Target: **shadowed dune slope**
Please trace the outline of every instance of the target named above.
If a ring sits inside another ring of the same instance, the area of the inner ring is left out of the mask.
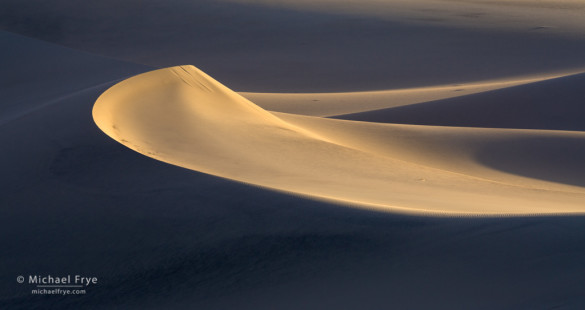
[[[145,71],[151,69],[150,67],[127,63],[74,50],[45,42],[41,44],[38,41],[4,31],[0,31],[0,41],[5,48],[0,51],[0,67],[5,74],[0,77],[0,126],[35,110],[41,107],[57,103],[61,100],[79,93],[88,91]],[[57,74],[53,73],[53,67],[58,67],[63,70]],[[23,67],[34,67],[34,70],[26,71],[22,70]],[[105,66],[110,70],[98,70]]]
[[[480,93],[416,104],[385,109],[335,116],[341,119],[377,122],[449,126],[544,129],[585,131],[585,73],[573,75],[532,83]]]
[[[533,8],[531,4],[517,7],[518,1],[488,1],[396,0],[390,1],[320,0],[316,1],[212,0],[102,0],[98,1],[42,0],[3,0],[0,4],[0,28],[13,32],[119,59],[160,67],[166,67],[193,63],[234,90],[265,92],[341,92],[416,87],[495,79],[505,77],[561,71],[585,66],[584,22],[582,5],[559,10]],[[544,1],[522,1],[526,4],[537,2],[541,6]],[[560,7],[558,1],[546,1]]]
[[[476,159],[487,144],[497,149],[498,143],[512,139],[536,141],[541,137],[570,139],[579,145],[585,144],[585,135],[581,133],[478,130],[397,125],[367,124],[267,112],[224,86],[193,66],[182,66],[154,71],[131,78],[112,87],[97,100],[93,110],[94,121],[106,134],[130,148],[143,154],[175,165],[239,181],[279,190],[366,207],[397,212],[442,214],[489,215],[581,213],[584,209],[585,190],[573,181],[564,185],[545,178],[537,179],[491,169]],[[522,153],[514,155],[512,160],[524,161]],[[567,162],[571,166],[578,166],[577,162]]]

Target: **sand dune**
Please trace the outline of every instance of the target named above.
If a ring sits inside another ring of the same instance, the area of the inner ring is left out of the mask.
[[[255,310],[340,309],[585,309],[585,282],[584,149],[581,115],[585,47],[583,9],[581,0],[320,0],[276,1],[254,0],[111,0],[89,1],[2,0],[0,6],[0,95],[0,249],[0,309],[251,309]],[[15,282],[17,275],[77,275],[97,276],[100,281],[82,296],[42,296],[30,293],[34,286]],[[136,74],[181,64],[194,64],[226,86],[242,92],[247,101],[194,68],[156,71],[113,85]]]
[[[265,0],[224,0],[228,2],[261,4],[266,6],[287,7],[299,10],[310,10],[322,12],[334,12],[340,14],[357,14],[375,17],[406,21],[410,23],[441,25],[448,25],[458,27],[495,29],[502,31],[542,31],[568,35],[573,35],[582,33],[583,20],[582,15],[585,10],[585,4],[578,0],[542,0],[538,1],[528,0],[505,1],[489,0],[395,0],[389,1],[367,0],[358,2],[350,0],[286,0],[277,2]]]
[[[571,73],[564,72],[549,75],[519,78],[511,78],[489,81],[439,86],[375,91],[328,93],[260,93],[240,92],[241,95],[249,99],[261,107],[270,111],[305,115],[329,117],[347,114],[355,114],[356,120],[371,121],[367,118],[357,119],[359,113],[374,111],[375,117],[379,114],[379,110],[438,100],[458,97],[526,84],[571,75]],[[537,93],[531,92],[537,99],[546,89]],[[348,119],[354,119],[354,115],[347,115],[339,118]]]
[[[336,116],[336,118],[365,121],[411,124],[451,126],[542,129],[585,131],[585,74],[580,73],[572,75],[510,87],[457,97],[433,100],[422,103]]]
[[[376,209],[410,213],[477,215],[503,215],[581,213],[584,209],[585,189],[571,181],[582,173],[578,160],[585,155],[585,133],[523,131],[509,131],[489,129],[448,128],[357,123],[267,112],[192,66],[182,66],[154,71],[131,78],[112,87],[97,100],[93,112],[94,120],[105,133],[128,147],[153,158],[183,167],[269,188]],[[541,171],[539,180],[527,173],[506,170],[507,166],[526,161],[536,164],[544,158],[531,158],[530,149],[556,147],[549,140],[570,141],[574,152],[559,167],[547,166],[551,175],[576,168],[563,184]],[[507,156],[503,162],[489,156],[490,152],[501,153],[509,141],[516,141],[520,152]]]
[[[0,14],[0,27],[5,30],[114,58],[161,68],[185,64],[194,64],[233,90],[253,92],[343,92],[409,88],[466,83],[520,76],[533,76],[546,72],[561,72],[585,67],[583,33],[585,28],[581,1],[527,1],[367,0],[268,1],[258,0],[219,1],[213,0],[124,0],[104,0],[90,4],[65,0],[46,1],[42,0],[4,0]],[[577,5],[562,8],[569,2]]]

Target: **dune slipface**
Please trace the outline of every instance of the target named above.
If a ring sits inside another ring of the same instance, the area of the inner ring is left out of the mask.
[[[125,146],[152,158],[186,168],[260,186],[350,205],[402,213],[425,213],[437,215],[509,215],[582,213],[585,209],[585,189],[579,181],[582,170],[579,158],[585,158],[585,134],[581,132],[463,128],[368,123],[268,112],[224,86],[193,66],[182,66],[158,70],[133,77],[113,86],[99,97],[93,108],[93,118],[102,131]],[[562,165],[551,165],[544,174],[542,166],[548,158],[554,160],[555,150],[546,159],[530,157],[532,149],[554,149],[554,140],[571,141],[573,156],[564,156]],[[576,171],[569,182],[562,182],[554,173]],[[526,173],[527,163],[534,163],[537,174]],[[523,173],[505,167],[515,167],[517,163],[524,163]],[[511,142],[517,147],[513,151],[505,152]]]

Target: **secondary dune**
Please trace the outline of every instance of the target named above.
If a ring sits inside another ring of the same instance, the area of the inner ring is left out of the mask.
[[[579,158],[585,157],[585,133],[569,132],[478,129],[363,123],[268,112],[224,86],[193,66],[180,66],[146,73],[126,80],[114,86],[100,96],[93,108],[94,122],[108,135],[131,149],[153,158],[179,166],[235,180],[278,190],[364,207],[396,212],[444,215],[506,215],[582,213],[585,209],[585,191],[577,174],[561,180],[550,177],[558,172],[580,167]],[[575,146],[574,154],[559,167],[550,166],[548,172],[536,167],[536,177],[525,171],[507,171],[506,167],[525,161],[543,165],[542,158],[533,158],[522,150],[555,146],[551,141],[568,141]],[[503,158],[489,156],[490,152],[498,153],[507,150],[506,143],[511,141],[528,146]]]
[[[574,72],[561,72],[556,74],[502,79],[498,80],[437,86],[373,91],[326,93],[262,93],[240,92],[241,95],[249,99],[261,107],[270,111],[306,115],[327,117],[348,115],[370,112],[378,114],[380,110],[445,99],[453,98],[507,88],[514,86],[557,78],[572,74]]]
[[[585,110],[583,105],[585,101],[585,74],[580,73],[546,80],[507,87],[484,92],[448,98],[436,98],[422,103],[392,107],[334,116],[342,119],[375,122],[451,126],[503,128],[546,129],[562,130],[585,131]]]

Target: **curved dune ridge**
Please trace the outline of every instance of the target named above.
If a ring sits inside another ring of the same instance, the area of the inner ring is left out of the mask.
[[[560,75],[515,80],[440,87],[375,93],[380,99],[371,99],[372,93],[362,93],[371,103],[356,109],[342,100],[336,105],[330,94],[329,101],[322,105],[317,100],[303,103],[307,110],[295,107],[290,95],[283,95],[284,111],[298,113],[269,112],[234,92],[193,66],[180,66],[153,71],[130,78],[111,87],[98,98],[93,109],[93,118],[100,129],[115,140],[140,153],[158,160],[197,171],[273,189],[350,205],[394,212],[439,215],[523,215],[583,213],[585,209],[585,171],[582,164],[585,153],[585,132],[568,131],[432,126],[364,122],[323,118],[319,116],[361,112],[485,92],[529,83],[553,81]],[[278,98],[278,94],[245,94],[252,98]],[[399,103],[388,101],[384,94],[401,98]],[[359,103],[360,96],[354,94],[351,100]],[[305,94],[304,101],[309,100],[311,94]]]

